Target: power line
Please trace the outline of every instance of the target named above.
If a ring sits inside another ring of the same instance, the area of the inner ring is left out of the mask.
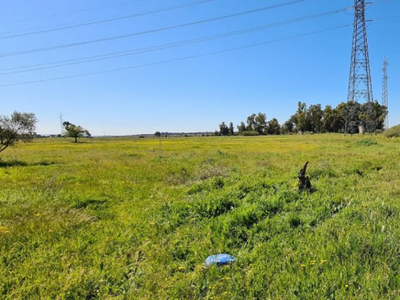
[[[240,35],[286,25],[293,24],[300,22],[318,18],[342,12],[352,7],[347,7],[335,10],[312,15],[279,22],[266,24],[258,26],[229,32],[205,37],[166,44],[144,48],[121,52],[88,57],[79,59],[56,62],[53,63],[41,64],[23,67],[17,67],[0,70],[1,71],[10,71],[0,74],[1,76],[7,75],[35,71],[79,64],[115,58],[123,57],[138,54],[161,50],[187,45],[197,43],[228,37]]]
[[[159,65],[169,63],[187,60],[196,58],[209,56],[224,53],[241,50],[254,47],[280,42],[303,37],[316,34],[330,31],[344,28],[352,26],[352,24],[345,25],[319,30],[307,33],[284,38],[268,41],[232,48],[211,52],[183,57],[151,63],[119,68],[80,74],[58,77],[54,78],[31,81],[0,85],[0,87],[7,87],[39,83],[68,79],[91,76],[94,75],[110,73],[121,71],[130,70],[139,68]]]
[[[127,1],[120,3],[114,3],[110,5],[102,6],[95,7],[78,10],[67,12],[56,14],[40,16],[23,19],[11,21],[0,22],[0,24],[8,24],[25,22],[42,19],[59,17],[67,15],[75,14],[89,11],[98,10],[114,7],[118,6],[122,6],[127,4],[131,4],[137,2],[141,2],[144,0],[138,0],[136,1]]]
[[[111,37],[80,42],[73,43],[55,46],[26,50],[4,53],[0,54],[0,58],[21,55],[34,53],[65,48],[73,47],[102,42],[120,39],[136,36],[159,32],[190,26],[202,24],[241,16],[259,12],[272,9],[286,6],[291,5],[302,2],[306,1],[308,0],[297,0],[289,2],[261,8],[237,13],[203,20],[186,23],[165,27],[150,30]]]
[[[59,31],[76,28],[88,26],[101,24],[111,22],[144,16],[178,9],[185,8],[214,1],[215,0],[202,0],[200,1],[194,2],[181,5],[173,6],[166,8],[138,13],[129,15],[110,18],[96,21],[92,21],[73,25],[63,26],[59,26],[61,27],[40,30],[26,33],[15,34],[4,36],[0,36],[0,40],[5,39],[21,37],[40,34]]]
[[[400,18],[400,15],[395,15],[387,17],[379,18],[372,19],[372,21],[378,21],[391,19]]]

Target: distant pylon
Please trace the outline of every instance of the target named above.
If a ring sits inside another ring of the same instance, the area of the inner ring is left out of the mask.
[[[63,117],[61,113],[60,114],[60,123],[61,131],[61,135],[64,135],[65,132],[63,124]]]
[[[346,116],[345,125],[345,132],[354,133],[360,122],[355,111],[356,107],[355,102],[363,101],[361,102],[371,102],[371,105],[367,105],[367,114],[369,115],[368,119],[365,123],[367,130],[371,132],[375,130],[375,123],[373,115],[373,96],[371,78],[369,57],[367,35],[365,13],[365,0],[354,0],[354,19],[352,45],[348,91]]]
[[[348,90],[348,101],[357,101],[361,100],[368,101],[373,101],[372,85],[371,80],[369,56],[368,47],[366,26],[365,13],[365,0],[355,0],[354,11],[355,11],[354,18],[351,61],[350,66],[350,72]]]
[[[384,123],[384,128],[385,130],[389,128],[388,117],[389,112],[388,107],[388,87],[387,82],[388,84],[388,78],[387,71],[388,63],[386,57],[387,56],[384,56],[383,61],[383,70],[382,68],[383,73],[382,86],[382,105],[386,107],[387,109],[387,114]]]

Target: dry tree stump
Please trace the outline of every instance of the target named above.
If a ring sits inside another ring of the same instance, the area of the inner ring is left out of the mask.
[[[309,178],[310,177],[305,175],[308,163],[308,161],[306,161],[302,169],[301,168],[298,174],[299,183],[298,186],[299,192],[308,191],[306,192],[311,193],[311,183]]]

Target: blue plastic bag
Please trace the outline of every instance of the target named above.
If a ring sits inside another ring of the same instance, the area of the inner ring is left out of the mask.
[[[234,257],[228,254],[218,254],[214,255],[208,256],[205,262],[206,266],[210,266],[216,264],[214,265],[220,266],[228,264],[236,260]]]

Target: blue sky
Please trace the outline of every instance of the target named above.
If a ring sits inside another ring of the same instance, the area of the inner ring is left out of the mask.
[[[81,1],[75,0],[37,1],[14,0],[1,2],[0,20],[0,93],[3,104],[1,114],[8,115],[15,111],[34,112],[39,120],[37,128],[38,134],[60,133],[60,113],[64,120],[84,127],[94,135],[127,135],[159,131],[176,132],[215,131],[222,121],[238,124],[252,113],[264,112],[269,120],[275,116],[282,124],[295,112],[298,101],[315,104],[334,106],[347,99],[347,94],[352,35],[353,9],[338,11],[354,4],[352,0],[245,0],[181,0]],[[400,0],[376,0],[367,10],[369,51],[374,99],[381,103],[382,59],[385,54],[388,61],[390,126],[400,123],[399,104],[400,57],[398,32],[400,28]],[[125,53],[119,57],[82,63],[77,60],[115,55]],[[268,27],[261,30],[245,30],[261,26]],[[55,63],[64,65],[56,68],[47,67]],[[242,34],[226,34],[243,30]],[[217,18],[234,14],[238,15],[227,18]]]

